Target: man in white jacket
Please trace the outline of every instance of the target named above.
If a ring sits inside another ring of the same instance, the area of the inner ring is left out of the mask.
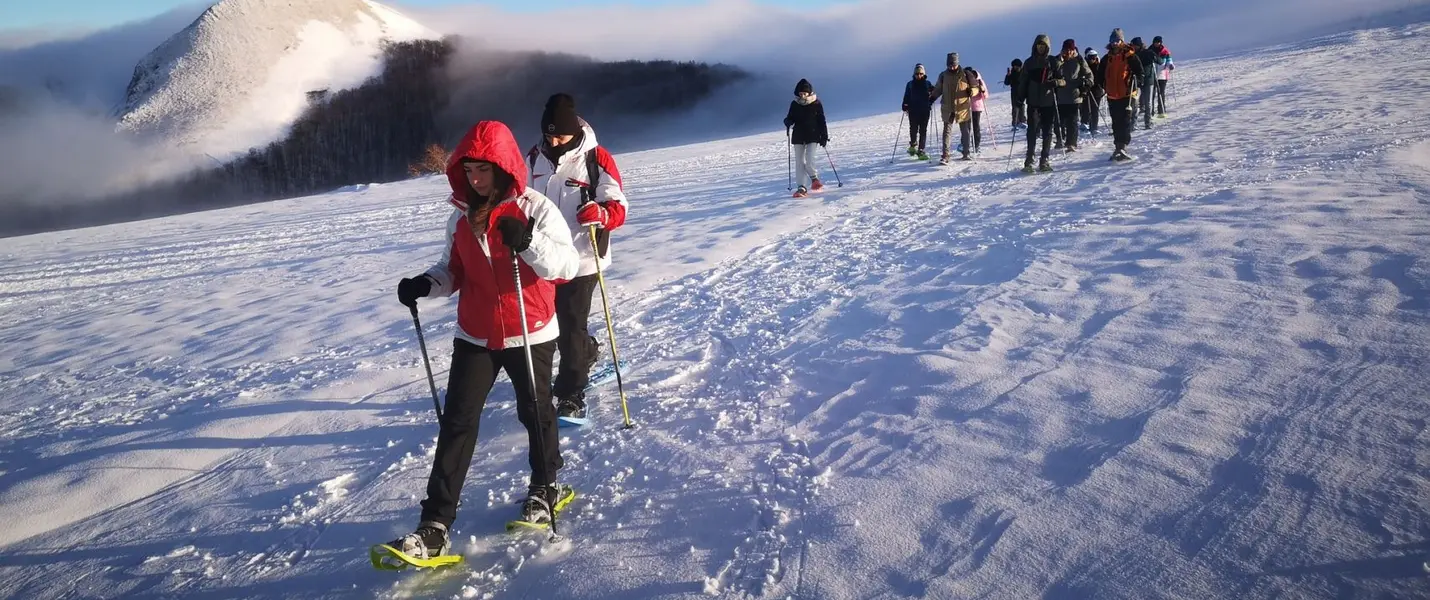
[[[599,355],[598,343],[587,329],[594,289],[597,284],[597,259],[603,271],[610,266],[610,233],[626,221],[627,199],[623,192],[621,176],[613,158],[598,142],[593,128],[577,115],[574,98],[559,92],[548,99],[541,121],[543,141],[528,152],[527,157],[531,170],[531,186],[544,194],[555,203],[571,228],[575,244],[580,253],[580,267],[575,278],[557,286],[555,300],[560,332],[558,340],[560,363],[553,391],[559,417],[580,422],[586,418],[585,392],[591,369]],[[599,259],[593,251],[590,228],[596,227],[596,245],[600,252]]]

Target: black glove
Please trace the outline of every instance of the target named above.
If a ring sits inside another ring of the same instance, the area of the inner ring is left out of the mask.
[[[502,216],[497,220],[496,227],[501,234],[503,243],[514,253],[519,253],[526,250],[532,241],[534,224],[534,219],[530,220],[525,225],[521,220],[511,216]]]
[[[417,298],[426,297],[430,294],[433,282],[431,278],[425,275],[422,275],[414,278],[405,278],[400,281],[397,288],[399,302],[408,307],[415,307]]]
[[[902,107],[902,112],[907,112],[908,110],[908,106],[907,104],[903,104]]]

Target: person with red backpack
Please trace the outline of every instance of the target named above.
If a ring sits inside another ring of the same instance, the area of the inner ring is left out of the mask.
[[[1106,94],[1115,148],[1110,160],[1119,161],[1130,161],[1134,158],[1126,151],[1131,141],[1132,103],[1137,99],[1139,83],[1142,77],[1143,67],[1134,49],[1125,42],[1122,29],[1118,28],[1113,31],[1109,38],[1108,53],[1095,77],[1095,84],[1103,88]]]
[[[598,283],[598,259],[601,271],[610,268],[610,234],[626,222],[628,205],[620,172],[611,154],[599,144],[594,130],[577,114],[574,97],[559,92],[548,99],[541,119],[542,141],[527,152],[531,186],[540,191],[555,203],[573,234],[573,240],[580,255],[581,264],[576,276],[556,287],[556,314],[561,330],[557,343],[560,360],[552,393],[556,399],[558,416],[562,422],[578,425],[587,423],[585,390],[590,381],[590,372],[600,353],[598,341],[587,331],[594,290]],[[599,257],[592,249],[591,226],[596,228],[595,244]]]
[[[527,431],[531,476],[519,520],[537,526],[550,526],[554,515],[575,495],[571,487],[557,484],[557,473],[564,465],[550,389],[552,362],[560,327],[554,313],[557,283],[575,277],[581,261],[565,219],[555,204],[538,191],[526,186],[527,166],[509,128],[499,121],[480,121],[459,142],[447,163],[446,176],[452,192],[447,201],[455,207],[447,221],[445,243],[436,263],[419,275],[401,280],[396,288],[399,302],[415,311],[417,298],[458,296],[456,330],[444,410],[440,411],[437,443],[417,530],[385,544],[385,551],[411,563],[446,555],[450,549],[449,530],[456,517],[461,492],[473,455],[484,405],[499,372],[506,370],[515,392],[518,418]]]

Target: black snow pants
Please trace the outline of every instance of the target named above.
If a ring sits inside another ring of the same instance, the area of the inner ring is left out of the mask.
[[[1126,149],[1131,141],[1132,114],[1130,109],[1133,105],[1133,99],[1129,97],[1120,100],[1108,99],[1108,111],[1113,133],[1115,148],[1120,149]]]
[[[591,365],[595,362],[599,349],[595,337],[589,334],[588,325],[593,293],[598,282],[595,274],[577,277],[556,287],[555,300],[555,310],[560,331],[556,346],[561,354],[552,395],[557,398],[574,397],[588,385]]]
[[[1028,112],[1029,124],[1026,135],[1027,147],[1025,161],[1031,161],[1034,155],[1037,139],[1040,135],[1042,140],[1041,160],[1048,160],[1056,122],[1057,110],[1056,106],[1040,107],[1030,106]]]
[[[1059,123],[1062,129],[1062,135],[1065,142],[1065,147],[1074,148],[1077,146],[1079,133],[1078,120],[1079,104],[1059,104],[1058,109],[1060,119]]]
[[[927,112],[920,112],[910,111],[908,114],[910,133],[910,146],[914,146],[919,150],[925,150],[928,127],[931,116],[931,111]]]
[[[545,485],[555,483],[557,473],[564,463],[560,453],[556,414],[550,391],[552,363],[556,342],[532,345],[532,360],[535,371],[536,398],[532,396],[524,346],[493,351],[459,339],[455,341],[444,408],[442,413],[435,456],[427,487],[427,497],[422,501],[421,521],[437,521],[450,527],[455,519],[461,491],[474,453],[482,411],[499,371],[506,370],[515,390],[518,419],[527,429],[529,446],[530,484]],[[537,421],[542,425],[544,437],[538,434]]]

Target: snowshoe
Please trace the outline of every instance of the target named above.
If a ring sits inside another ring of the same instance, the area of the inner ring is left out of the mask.
[[[793,193],[792,197],[797,198],[803,198],[809,196],[809,192],[805,187],[801,185]]]
[[[575,497],[575,490],[570,485],[554,484],[549,486],[529,486],[527,498],[523,501],[520,518],[507,523],[506,527],[508,531],[524,528],[546,530],[550,528],[553,514],[559,515],[563,510]]]
[[[919,152],[915,146],[911,145],[912,146],[909,146],[907,150],[907,154],[911,156],[914,156]]]
[[[919,150],[916,155],[916,159],[925,161],[930,160],[930,156],[923,150]]]
[[[1026,174],[1031,174],[1035,172],[1032,159],[1025,160],[1025,162],[1023,167],[1021,171]]]
[[[972,155],[968,153],[964,153],[959,160],[962,161],[970,161],[974,160]]]
[[[1039,172],[1050,172],[1054,171],[1053,167],[1047,159],[1040,160],[1040,163],[1038,169]]]
[[[810,191],[817,191],[822,190],[824,186],[820,179],[816,178],[813,178],[810,188]]]
[[[374,568],[381,570],[402,570],[410,566],[418,568],[433,568],[460,563],[463,558],[460,554],[448,554],[451,546],[446,526],[438,522],[424,521],[414,532],[387,543],[374,545],[370,549],[370,560]]]

